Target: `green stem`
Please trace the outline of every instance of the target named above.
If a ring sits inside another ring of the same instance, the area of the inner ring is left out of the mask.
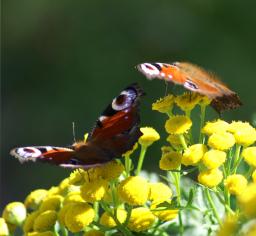
[[[125,155],[125,167],[126,177],[129,177],[130,175],[131,162],[130,155]]]
[[[147,146],[141,145],[141,150],[138,163],[137,170],[136,168],[136,173],[135,173],[137,177],[140,173],[142,168],[142,167],[145,155],[147,150]]]
[[[242,156],[240,156],[241,145],[236,145],[235,155],[234,157],[234,161],[232,173],[235,174],[237,171],[237,169],[242,159]]]
[[[204,125],[205,119],[206,107],[205,105],[201,105],[200,107],[201,111],[200,120],[200,130],[199,134],[200,132],[199,139],[199,143],[203,143],[204,137],[204,135],[202,133],[202,129]]]
[[[219,225],[223,224],[222,223],[218,213],[216,209],[215,205],[213,201],[210,193],[208,188],[203,189],[205,190],[206,196],[209,203],[212,209],[213,213],[215,217],[218,222]]]
[[[94,208],[95,214],[94,221],[96,221],[97,222],[99,218],[99,202],[94,202],[93,206]]]
[[[187,149],[187,146],[184,135],[183,134],[179,134],[179,139],[183,148],[183,149]]]
[[[66,228],[63,226],[60,227],[61,235],[64,236],[68,236],[68,232]]]

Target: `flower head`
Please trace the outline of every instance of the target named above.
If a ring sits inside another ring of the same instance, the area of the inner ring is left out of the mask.
[[[63,202],[63,205],[70,204],[68,203],[84,202],[84,200],[81,195],[81,191],[76,191],[68,193]]]
[[[253,129],[253,128],[248,122],[236,121],[231,121],[233,122],[229,125],[228,130],[229,132],[234,133],[242,131],[242,130]]]
[[[256,146],[252,147],[249,147],[244,149],[242,153],[242,156],[247,163],[251,166],[255,168],[256,168]]]
[[[48,191],[44,189],[38,189],[33,191],[26,197],[25,202],[26,203],[24,203],[27,209],[28,208],[34,210],[36,210],[41,203],[44,198],[48,195]]]
[[[83,236],[104,236],[105,235],[104,232],[97,230],[91,230],[89,231],[84,233]]]
[[[202,128],[202,132],[208,135],[210,135],[214,133],[222,133],[228,130],[229,126],[229,124],[225,121],[218,119],[217,121],[209,122],[207,122],[205,126]]]
[[[123,154],[121,155],[125,157],[126,156],[130,156],[138,147],[138,143],[135,143],[132,149],[127,151],[127,152]]]
[[[68,229],[73,233],[79,232],[87,226],[93,221],[95,214],[94,210],[93,209],[89,204],[85,203],[75,203],[71,204],[71,207],[68,207],[65,216],[65,224]]]
[[[205,170],[199,173],[198,178],[199,183],[210,188],[212,188],[216,186],[222,181],[223,177],[223,176],[222,172],[218,169],[212,169],[210,170]]]
[[[151,183],[149,184],[150,188],[149,201],[150,199],[153,203],[154,204],[163,202],[171,198],[172,194],[172,191],[170,187],[160,182],[156,183]]]
[[[170,134],[182,134],[186,132],[190,129],[192,125],[192,121],[188,117],[180,115],[177,115],[172,117],[166,121],[165,126],[166,131]]]
[[[152,105],[152,110],[156,110],[162,113],[170,113],[172,110],[174,104],[175,98],[175,96],[173,95],[168,95],[163,98],[161,98],[154,103]]]
[[[34,219],[34,223],[33,227],[34,231],[44,232],[45,231],[53,229],[54,226],[57,220],[57,213],[55,211],[51,210],[47,210],[47,211],[41,213]]]
[[[247,185],[247,179],[242,175],[238,174],[235,174],[228,176],[226,180],[224,182],[225,187],[227,188],[230,194],[237,195],[241,194],[243,192]]]
[[[101,215],[100,221],[100,225],[101,224],[107,227],[112,228],[116,226],[117,225],[115,221],[112,217],[112,216],[109,215],[109,213],[105,212]],[[117,209],[117,213],[116,217],[117,219],[121,224],[125,222],[127,216],[127,212],[123,209]]]
[[[155,220],[155,217],[148,208],[142,207],[137,207],[139,208],[135,208],[132,210],[130,219],[128,223],[128,228],[133,231],[136,232],[140,232],[148,229],[151,227]]]
[[[148,199],[150,189],[148,184],[147,180],[142,177],[138,176],[131,176],[121,182],[118,187],[118,192],[121,198],[126,202],[131,205],[143,205]]]
[[[182,164],[187,166],[190,165],[195,165],[201,160],[205,153],[206,153],[207,149],[206,145],[202,144],[195,144],[191,146],[184,151],[181,161]]]
[[[208,97],[203,95],[202,95],[198,94],[201,98],[199,102],[199,105],[202,106],[208,106],[211,102],[213,100]]]
[[[179,210],[177,209],[159,210],[155,209],[157,208],[157,205],[155,204],[151,206],[152,211],[153,209],[152,213],[156,216],[162,221],[167,222],[165,221],[170,221],[176,218],[178,215]]]
[[[162,156],[159,162],[159,165],[160,169],[165,170],[174,170],[178,168],[181,164],[182,154],[178,152],[170,151]]]
[[[256,203],[255,205],[256,199],[256,183],[252,183],[248,185],[244,190],[238,197],[239,202],[240,206],[243,211],[243,212],[248,218],[252,218],[256,216]]]
[[[70,174],[69,179],[69,184],[72,185],[81,185],[84,181],[83,174],[84,176],[85,172],[83,169],[77,169],[75,170]]]
[[[210,136],[208,140],[208,144],[211,148],[224,151],[230,149],[235,143],[235,139],[233,135],[227,132],[222,132],[224,133],[215,133]]]
[[[191,111],[201,100],[201,96],[196,93],[185,92],[185,93],[181,95],[176,97],[175,99],[175,103],[180,107],[180,109],[186,112],[187,111]]]
[[[235,132],[234,135],[236,142],[236,143],[245,147],[252,145],[254,142],[255,144],[256,138],[256,130],[253,128],[249,129],[245,129],[240,131]]]
[[[107,191],[108,187],[108,181],[103,179],[99,179],[94,181],[84,183],[81,188],[81,195],[83,199],[87,202],[89,202],[93,203],[93,202],[101,200],[104,196]]]
[[[62,203],[64,198],[60,195],[51,195],[53,196],[46,197],[42,202],[39,208],[40,211],[52,210],[57,211],[60,209]]]
[[[43,232],[30,232],[25,235],[27,236],[55,236],[56,234],[52,231],[45,231]]]
[[[117,178],[121,175],[124,170],[124,165],[123,167],[122,163],[118,162],[115,160],[110,162],[109,162],[101,166],[95,168],[96,175],[101,177],[102,178],[106,180],[112,180]]]
[[[26,218],[26,209],[23,203],[19,202],[12,202],[5,206],[3,213],[3,217],[7,223],[13,224],[18,226],[22,224]]]
[[[144,146],[149,146],[153,144],[153,142],[154,142],[160,139],[160,135],[159,134],[154,128],[150,127],[143,127],[139,129],[141,130],[140,131],[144,134],[139,138],[139,143]]]
[[[209,169],[213,169],[217,168],[223,164],[225,162],[226,158],[226,153],[222,151],[218,150],[216,150],[212,149],[212,150],[206,152],[203,157],[202,160],[203,164]]]
[[[33,231],[33,228],[34,222],[37,217],[40,213],[39,211],[35,211],[33,212],[27,216],[27,217],[23,225],[23,231],[26,233]]]
[[[72,202],[74,203],[69,203],[64,205],[60,210],[58,213],[58,220],[61,225],[65,226],[65,218],[67,211],[70,207],[74,207],[72,206],[77,202]]]
[[[4,218],[0,218],[0,235],[3,236],[8,236],[9,235],[9,231],[7,223],[6,223]]]
[[[224,222],[220,227],[219,231],[217,232],[217,236],[229,236],[236,235],[237,228],[238,224],[238,217],[235,215],[230,216],[232,215],[229,216],[224,219]]]

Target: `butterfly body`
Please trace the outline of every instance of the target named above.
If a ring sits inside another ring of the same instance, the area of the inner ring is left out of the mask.
[[[83,168],[85,169],[104,164],[120,156],[124,153],[132,148],[142,134],[139,128],[140,117],[139,114],[139,103],[140,97],[145,93],[136,84],[132,84],[121,92],[104,111],[97,121],[87,140],[75,143],[71,146],[67,147],[41,146],[27,147],[21,147],[11,150],[10,154],[18,158],[21,162],[30,161],[37,161],[46,162],[69,168]]]
[[[231,90],[223,83],[219,80],[214,75],[195,65],[187,62],[176,62],[172,64],[162,63],[143,63],[138,65],[137,69],[145,75],[148,79],[152,79],[156,78],[177,84],[181,85],[185,88],[189,90],[206,96],[213,100],[211,104],[218,112],[229,109],[234,109],[238,107],[242,104],[237,94]]]

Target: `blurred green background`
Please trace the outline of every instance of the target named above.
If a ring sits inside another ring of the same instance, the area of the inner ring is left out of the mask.
[[[256,68],[256,6],[255,1],[205,0],[184,1],[172,0],[141,0],[119,1],[115,0],[101,1],[97,0],[89,1],[12,0],[3,2],[2,7],[2,129],[1,164],[1,208],[9,201],[22,201],[31,190],[38,188],[48,188],[59,183],[70,172],[55,166],[37,163],[27,163],[22,165],[14,158],[9,155],[9,150],[14,147],[28,145],[55,145],[59,146],[71,144],[73,140],[72,131],[72,122],[75,121],[77,139],[82,138],[84,133],[89,130],[106,105],[127,85],[137,81],[145,90],[147,95],[143,100],[141,106],[142,125],[153,126],[162,133],[163,139],[151,147],[146,158],[147,169],[151,171],[157,170],[161,147],[164,143],[163,123],[166,117],[151,110],[151,102],[164,95],[165,83],[158,81],[148,81],[133,68],[136,64],[147,61],[171,62],[176,61],[190,61],[217,73],[232,89],[238,92],[244,104],[240,109],[223,114],[227,120],[238,119],[250,121],[256,109]],[[213,110],[209,108],[209,118],[218,117]]]

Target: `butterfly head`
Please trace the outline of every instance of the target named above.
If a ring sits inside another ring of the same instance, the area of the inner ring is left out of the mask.
[[[149,79],[151,80],[159,76],[161,72],[163,65],[162,63],[143,63],[138,65],[137,64],[136,68]]]

